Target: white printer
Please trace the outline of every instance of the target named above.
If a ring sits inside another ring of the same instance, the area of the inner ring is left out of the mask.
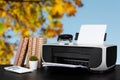
[[[71,43],[72,37],[73,36],[67,35],[63,37],[65,38],[63,39],[68,38],[69,38],[70,44],[61,44],[58,36],[58,42],[60,43],[50,44],[44,44],[42,48],[42,63],[43,67],[53,66],[66,67],[79,68],[77,67],[85,68],[95,71],[104,71],[109,70],[114,68],[116,64],[117,54],[117,46],[115,45],[96,44],[82,44],[76,43],[77,44]],[[105,34],[106,33],[102,34],[100,34],[104,36]],[[80,36],[79,34],[78,39]],[[83,40],[81,41],[84,43]],[[90,41],[88,40],[87,40],[88,42]],[[97,42],[100,43],[100,41]],[[103,38],[102,39],[104,42]],[[93,24],[92,26],[94,26]],[[88,28],[87,30],[89,30]],[[100,36],[99,34],[98,36]]]

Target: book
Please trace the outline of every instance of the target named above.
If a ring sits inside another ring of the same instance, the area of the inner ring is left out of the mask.
[[[29,37],[29,41],[28,46],[27,56],[26,67],[30,68],[29,67],[29,58],[31,57],[32,53],[32,48],[33,42],[32,44],[33,38],[31,37]]]
[[[32,55],[36,55],[36,39],[38,38],[34,37],[32,43]]]
[[[36,50],[36,55],[38,59],[38,68],[40,68],[40,67],[41,63],[40,65],[41,61],[41,51],[40,46],[41,42],[40,44],[40,39],[41,38],[37,37],[37,41]]]
[[[26,37],[25,36],[24,40],[21,51],[20,56],[18,62],[17,66],[18,64],[18,66],[22,66],[22,65],[24,62],[26,54],[26,51],[28,43],[28,38]]]
[[[40,37],[37,38],[37,45],[35,46],[37,46],[36,50],[36,54],[38,58],[38,68],[40,68],[42,64],[42,45],[46,43],[47,39],[46,41],[46,38],[40,36]]]
[[[14,62],[13,66],[14,64],[14,66],[18,64],[18,62],[20,55],[23,43],[23,38],[21,39],[20,40],[16,54]]]
[[[32,72],[32,70],[30,69],[18,66],[10,66],[8,67],[4,67],[5,70],[17,73],[23,73]]]
[[[26,37],[22,39],[21,38],[19,45],[16,55],[15,59],[14,66],[20,66],[24,65],[25,59],[26,61],[26,67],[29,68],[29,58],[32,56],[37,56],[38,58],[38,68],[40,68],[42,64],[42,45],[46,43],[47,39],[43,37],[36,37],[32,38],[34,37],[28,37],[30,38]]]

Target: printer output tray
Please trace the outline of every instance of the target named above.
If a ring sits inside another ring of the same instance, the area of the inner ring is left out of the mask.
[[[42,63],[43,67],[48,67],[46,66],[50,67],[49,66],[62,67],[77,68],[79,67],[83,68],[87,68],[87,67],[82,65],[78,65],[66,64],[56,63],[44,62]]]

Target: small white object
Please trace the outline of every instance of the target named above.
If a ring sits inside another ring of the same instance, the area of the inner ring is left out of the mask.
[[[64,45],[65,44],[61,42],[57,43],[60,45]]]
[[[36,70],[37,69],[38,61],[29,61],[29,65],[31,70]]]
[[[32,72],[32,70],[30,70],[30,69],[18,66],[12,66],[8,67],[4,67],[5,70],[18,73],[23,73]]]
[[[79,36],[78,37],[77,44],[89,44],[102,45],[104,41],[104,39],[106,28],[108,26],[104,25],[82,25],[80,29]]]

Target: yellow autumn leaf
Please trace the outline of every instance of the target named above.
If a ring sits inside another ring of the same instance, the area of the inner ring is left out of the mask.
[[[23,34],[25,37],[30,35],[30,31],[26,30],[23,32]]]
[[[5,41],[4,40],[0,40],[0,44],[1,46],[0,47],[6,46],[5,45]],[[1,49],[2,48],[0,48],[0,49]]]
[[[76,5],[78,5],[80,8],[82,5],[82,1],[80,0],[74,0]]]
[[[57,27],[62,27],[63,25],[59,20],[56,24]]]
[[[0,64],[5,65],[6,64],[10,64],[10,61],[9,60],[5,60],[2,58],[0,58]],[[3,62],[3,60],[4,60],[4,61]]]
[[[17,22],[14,27],[13,25],[13,30],[17,33],[21,30],[20,26]]]
[[[6,28],[10,28],[11,27],[11,23],[9,22],[8,21],[5,25]]]
[[[63,4],[57,4],[53,5],[53,7],[51,9],[51,13],[53,17],[58,17],[58,18],[63,16],[64,12],[64,9]]]
[[[52,26],[54,28],[62,27],[62,23],[59,21],[52,21],[54,22],[50,22],[50,26]]]
[[[77,11],[75,6],[71,5],[70,6],[68,9],[68,16],[74,16],[76,12]]]
[[[60,3],[64,1],[62,0],[55,0],[55,3],[59,4]]]
[[[59,35],[63,32],[63,29],[61,28],[57,30],[56,29],[56,34]]]
[[[2,23],[0,23],[0,34],[4,34],[3,33],[6,29],[5,25]]]
[[[36,27],[40,28],[41,27],[41,23],[39,22],[37,22],[36,25]]]
[[[0,56],[3,55],[4,51],[2,50],[0,50]]]
[[[48,15],[48,19],[50,20],[54,20],[53,19],[51,15]]]
[[[9,53],[8,55],[7,53],[7,59],[11,59],[13,57],[13,53]]]
[[[0,17],[5,17],[6,16],[6,12],[2,12],[2,16]]]
[[[69,2],[65,2],[64,4],[64,8],[68,16],[72,16],[76,14],[75,13],[77,12],[75,5],[71,5],[73,4]]]
[[[32,32],[35,32],[36,31],[36,27],[34,25],[30,25],[29,28]]]
[[[47,34],[48,37],[55,37],[56,33],[55,30],[49,30]]]

